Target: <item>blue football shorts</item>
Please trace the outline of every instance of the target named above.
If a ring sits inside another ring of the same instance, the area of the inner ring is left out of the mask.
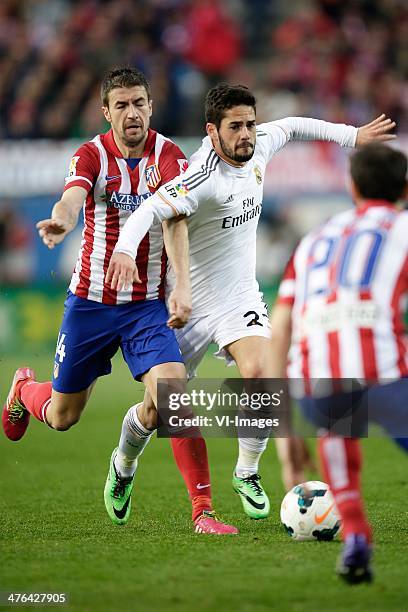
[[[54,390],[64,393],[74,393],[87,388],[96,379],[111,372],[111,360],[120,346],[124,358],[134,379],[138,380],[153,367],[162,363],[175,362],[184,362],[173,330],[167,327],[168,311],[163,300],[151,300],[115,305],[108,305],[78,297],[69,291],[65,302],[64,315],[57,342],[52,385]]]
[[[321,398],[305,397],[299,400],[305,417],[317,427],[324,429],[345,437],[366,437],[368,433],[368,423],[378,424],[390,437],[397,439],[408,438],[408,378],[402,378],[391,381],[386,384],[376,384],[367,388],[363,388],[347,393],[340,393]]]

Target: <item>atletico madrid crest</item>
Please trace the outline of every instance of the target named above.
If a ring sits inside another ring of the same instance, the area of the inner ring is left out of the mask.
[[[161,177],[159,169],[157,165],[155,164],[148,166],[145,170],[145,174],[147,185],[148,186],[152,188],[155,188],[159,183],[161,179]]]
[[[178,159],[177,161],[179,165],[180,173],[184,173],[187,170],[188,166],[188,161],[185,159]]]

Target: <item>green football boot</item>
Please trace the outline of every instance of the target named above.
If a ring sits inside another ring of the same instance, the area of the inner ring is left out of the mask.
[[[109,516],[115,525],[123,525],[127,523],[129,519],[131,508],[131,495],[133,487],[133,483],[134,477],[120,477],[114,465],[114,461],[118,449],[116,447],[112,453],[109,469],[104,491],[104,496],[105,506]]]
[[[269,515],[270,509],[270,502],[264,490],[260,484],[260,476],[256,473],[243,478],[237,477],[234,471],[232,482],[233,489],[240,497],[245,512],[251,519],[264,519]]]

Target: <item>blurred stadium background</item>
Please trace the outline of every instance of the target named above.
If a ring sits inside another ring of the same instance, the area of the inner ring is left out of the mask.
[[[2,177],[0,184],[0,341],[1,356],[18,350],[51,351],[61,315],[64,294],[73,266],[80,237],[80,227],[55,251],[47,251],[35,233],[35,221],[48,217],[53,203],[58,199],[71,155],[80,142],[107,128],[100,111],[99,84],[103,72],[114,65],[128,64],[144,70],[152,84],[154,104],[152,127],[175,139],[188,155],[197,147],[204,133],[203,100],[208,87],[220,80],[247,84],[257,94],[259,122],[296,114],[361,125],[383,112],[398,121],[399,147],[408,148],[408,130],[408,3],[404,0],[132,0],[0,0],[0,161]],[[266,180],[264,209],[259,230],[258,278],[267,291],[272,290],[295,242],[310,226],[350,203],[346,192],[347,152],[333,145],[292,143],[272,161]]]
[[[362,125],[384,111],[398,122],[398,146],[408,150],[408,0],[0,0],[0,396],[5,398],[14,368],[27,362],[36,368],[40,380],[48,379],[66,291],[82,230],[74,231],[60,247],[48,252],[35,232],[35,222],[49,216],[53,203],[59,198],[70,159],[78,144],[106,128],[100,111],[99,84],[103,72],[114,65],[130,64],[144,70],[152,84],[154,103],[152,127],[175,139],[189,156],[204,134],[203,101],[207,88],[219,80],[247,84],[258,96],[258,121],[301,115]],[[138,476],[136,509],[127,530],[117,531],[108,521],[102,502],[107,463],[125,408],[142,397],[141,384],[136,387],[119,357],[112,377],[101,379],[80,424],[62,438],[36,423],[21,445],[0,440],[0,560],[0,589],[67,591],[74,610],[190,610],[297,611],[320,608],[328,611],[405,610],[407,599],[407,484],[405,463],[390,442],[372,438],[364,444],[369,469],[364,477],[367,506],[376,531],[378,579],[371,589],[341,589],[333,572],[339,542],[324,548],[306,542],[298,552],[279,524],[278,511],[283,492],[273,443],[267,449],[262,475],[273,509],[270,521],[247,522],[229,482],[237,450],[235,440],[209,440],[210,459],[217,510],[242,531],[239,540],[197,540],[190,531],[188,500],[165,440],[151,443]],[[292,143],[274,158],[266,178],[264,208],[259,229],[258,276],[271,301],[276,283],[294,243],[310,226],[350,203],[346,190],[348,151],[333,145]],[[207,357],[200,372],[205,377],[225,376],[219,361]]]

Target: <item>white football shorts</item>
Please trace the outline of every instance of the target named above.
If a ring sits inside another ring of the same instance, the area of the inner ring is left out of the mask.
[[[183,328],[175,331],[176,335],[186,366],[188,378],[193,378],[197,368],[212,341],[218,345],[218,350],[215,354],[216,357],[225,359],[228,365],[233,365],[234,361],[231,355],[224,347],[233,342],[242,338],[252,336],[270,337],[270,331],[268,311],[261,292],[252,292],[248,295],[234,296],[234,304],[226,303],[219,306],[209,315],[192,316]]]

